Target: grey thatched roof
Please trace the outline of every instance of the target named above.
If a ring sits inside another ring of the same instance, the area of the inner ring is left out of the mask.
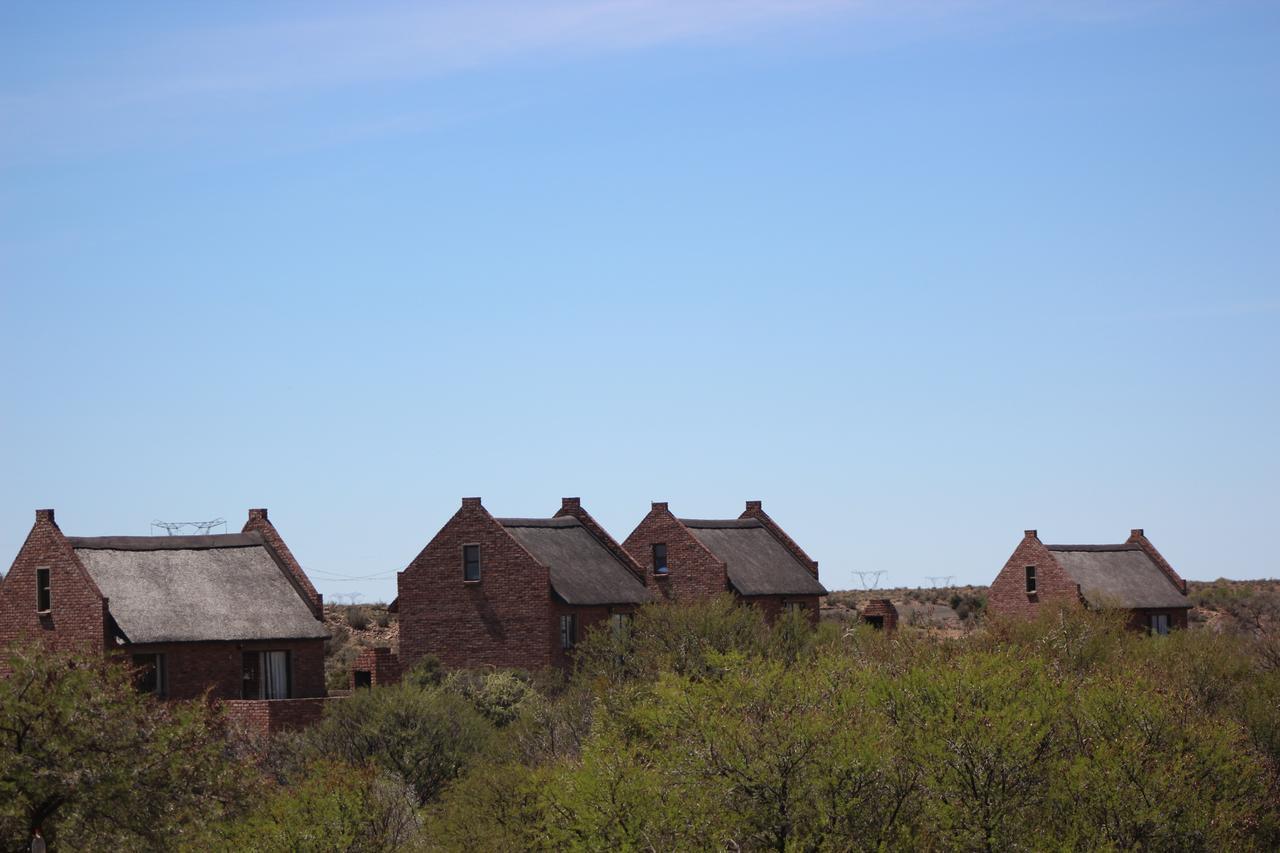
[[[258,533],[200,536],[112,537],[67,537],[82,564],[109,601],[110,614],[129,643],[327,638],[328,634]]]
[[[681,519],[682,524],[709,550],[726,565],[730,583],[743,596],[763,595],[825,595],[827,591],[808,569],[757,519],[715,520]]]
[[[1185,608],[1191,606],[1188,599],[1137,544],[1114,545],[1047,545],[1056,560],[1079,586],[1086,601],[1094,607],[1150,608]]]
[[[549,571],[552,587],[560,598],[572,605],[639,604],[652,601],[652,595],[635,575],[574,517],[548,519],[529,519],[503,518],[497,519],[512,537]]]

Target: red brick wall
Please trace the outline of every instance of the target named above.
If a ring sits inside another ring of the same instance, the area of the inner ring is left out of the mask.
[[[261,734],[273,733],[284,730],[298,729],[314,724],[322,718],[327,703],[342,700],[325,698],[302,698],[283,700],[228,700],[221,703],[230,724]]]
[[[685,528],[683,524],[670,512],[667,503],[653,503],[652,509],[623,543],[623,547],[643,569],[646,586],[657,593],[664,600],[694,601],[712,597],[729,590],[726,567]],[[652,546],[659,543],[667,544],[669,574],[665,576],[654,575]]]
[[[567,651],[562,648],[560,637],[559,620],[562,615],[572,614],[577,616],[577,628],[576,644],[586,639],[588,632],[602,625],[606,626],[613,613],[635,613],[636,607],[629,605],[607,606],[572,606],[558,600],[552,606],[552,665],[566,669],[573,663],[572,650]]]
[[[787,602],[797,602],[805,608],[805,614],[811,623],[817,624],[820,613],[820,607],[819,596],[793,596],[767,595],[765,596],[740,596],[738,600],[760,610],[768,623],[772,624],[782,613]]]
[[[536,670],[552,665],[553,649],[558,643],[548,571],[529,555],[482,506],[478,498],[467,498],[459,510],[398,577],[400,659],[407,670],[426,654],[435,654],[449,669],[488,666]],[[462,547],[466,544],[481,545],[481,582],[472,585],[463,582]]]
[[[83,567],[55,522],[53,510],[37,510],[35,523],[0,587],[0,646],[21,639],[39,639],[61,649],[100,652],[109,645],[107,611],[108,603]],[[50,613],[42,615],[37,612],[37,568],[50,568],[51,608]]]
[[[1186,629],[1188,625],[1188,615],[1189,609],[1183,608],[1174,609],[1137,609],[1130,611],[1126,627],[1135,630],[1149,631],[1150,623],[1150,617],[1155,614],[1164,614],[1168,616],[1170,629]]]
[[[355,690],[355,671],[364,671],[370,674],[370,686],[389,685],[399,682],[403,673],[399,657],[386,647],[364,649],[358,654],[352,665],[350,683],[351,689]]]
[[[323,600],[277,530],[269,519],[267,508],[249,509],[248,519],[241,532],[258,532],[277,555],[310,605],[317,619],[323,620]]]
[[[1026,531],[1023,539],[992,583],[989,591],[987,609],[992,614],[1033,619],[1039,612],[1042,603],[1054,602],[1055,606],[1081,603],[1078,586],[1066,571],[1061,568],[1050,552],[1039,540],[1035,530]],[[1027,595],[1025,567],[1036,566],[1036,595]]]
[[[167,699],[182,700],[198,698],[208,689],[212,700],[240,700],[242,695],[242,653],[249,651],[290,651],[292,698],[324,697],[326,693],[324,671],[324,640],[310,640],[231,642],[205,642],[129,645],[120,650],[123,655],[161,653],[165,655],[166,691]]]
[[[871,617],[877,617],[881,619],[881,628],[887,633],[896,631],[898,624],[898,612],[890,599],[872,599],[867,602],[860,616],[864,621]]]

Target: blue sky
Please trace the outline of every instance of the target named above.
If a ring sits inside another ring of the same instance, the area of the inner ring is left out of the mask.
[[[1280,9],[1274,3],[567,0],[549,3],[323,4],[6,4],[0,11],[0,552],[16,554],[37,507],[54,506],[67,534],[147,534],[151,521],[227,517],[237,530],[249,506],[265,506],[324,593],[390,599],[400,570],[470,494],[499,515],[549,514],[574,494],[621,540],[657,499],[692,517],[734,516],[755,497],[818,559],[830,588],[855,586],[854,570],[886,570],[889,585],[927,584],[929,574],[987,583],[1029,526],[1047,541],[1117,542],[1140,526],[1188,578],[1280,576],[1269,540],[1280,514],[1280,335]]]

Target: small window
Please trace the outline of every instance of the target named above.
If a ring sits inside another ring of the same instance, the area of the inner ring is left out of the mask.
[[[805,607],[803,603],[798,601],[786,601],[783,606],[786,613],[796,613],[804,611]]]
[[[572,614],[560,615],[560,640],[562,649],[566,650],[571,649],[575,646],[577,634],[576,615]]]
[[[164,697],[167,691],[165,664],[165,654],[136,654],[131,657],[135,673],[135,683],[139,692],[152,694],[158,697]]]
[[[1026,574],[1026,594],[1036,594],[1036,566],[1027,566],[1025,570]]]
[[[242,699],[285,699],[291,697],[291,676],[290,655],[288,651],[243,652],[242,659]]]
[[[613,631],[616,636],[625,636],[629,632],[632,620],[632,614],[619,612],[611,614],[611,626]]]
[[[464,582],[480,582],[480,546],[477,544],[463,546]]]
[[[1150,619],[1150,634],[1162,636],[1169,634],[1169,618],[1167,614],[1160,613],[1158,614],[1151,614]]]
[[[653,565],[655,573],[661,575],[668,574],[669,570],[667,552],[667,545],[664,543],[653,544],[652,550],[653,554]]]
[[[36,572],[37,586],[37,611],[43,613],[47,613],[51,611],[51,588],[50,569],[46,568],[38,568]]]

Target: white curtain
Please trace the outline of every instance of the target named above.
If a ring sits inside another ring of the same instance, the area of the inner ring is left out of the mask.
[[[288,653],[284,651],[261,652],[260,666],[261,678],[261,698],[268,699],[283,699],[288,698]]]

